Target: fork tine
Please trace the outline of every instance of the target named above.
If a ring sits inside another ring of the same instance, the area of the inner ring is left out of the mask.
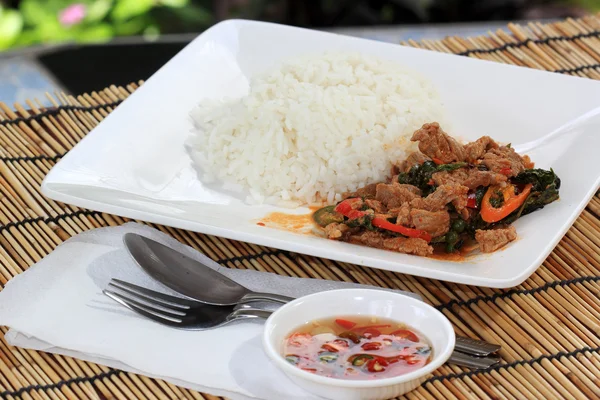
[[[180,326],[182,320],[177,318],[173,316],[165,315],[154,310],[147,308],[142,305],[136,305],[131,302],[117,293],[109,290],[102,290],[103,294],[129,309],[147,318],[156,322],[172,326]]]
[[[135,301],[140,302],[150,307],[166,312],[181,316],[185,315],[185,311],[191,309],[187,306],[178,304],[168,305],[164,302],[146,295],[142,294],[130,289],[116,285],[115,286],[111,281],[108,286],[111,289],[115,290],[115,289],[125,297]]]
[[[175,307],[183,309],[188,309],[199,304],[198,302],[164,294],[156,291],[152,290],[127,282],[117,279],[111,279],[109,284],[123,290],[132,291],[139,295],[163,304],[164,305]]]
[[[186,317],[186,314],[177,310],[162,309],[157,307],[150,303],[148,303],[138,299],[129,297],[126,293],[120,293],[109,289],[105,289],[104,293],[107,294],[107,293],[119,298],[122,301],[128,303],[129,306],[135,306],[155,315],[159,316],[163,318],[171,319],[175,321],[180,322]]]
[[[138,295],[137,293],[120,288],[115,288],[118,290],[112,290],[110,284],[108,290],[111,290],[111,292],[116,293],[128,302],[132,302],[139,306],[143,306],[146,308],[148,308],[164,314],[171,315],[177,318],[181,318],[186,316],[186,310],[168,307],[159,302],[154,301]]]

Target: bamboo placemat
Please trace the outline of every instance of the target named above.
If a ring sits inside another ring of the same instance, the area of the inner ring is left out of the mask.
[[[417,292],[446,315],[453,323],[457,333],[502,344],[502,364],[485,370],[471,371],[454,366],[443,366],[421,387],[404,397],[410,399],[555,399],[600,399],[600,196],[596,195],[542,266],[523,284],[509,290],[499,290],[454,284],[361,267],[160,226],[154,226],[206,254],[224,266],[267,271],[284,275],[350,281]],[[75,97],[63,94],[47,97],[56,108],[44,109],[38,100],[26,102],[27,108],[16,104],[16,113],[0,102],[0,278],[1,286],[49,253],[62,242],[77,233],[98,227],[123,224],[124,218],[80,209],[44,198],[39,190],[42,179],[61,156],[71,148],[138,87],[135,83],[124,88],[112,86],[101,91]],[[179,388],[165,382],[66,357],[11,347],[1,338],[0,343],[0,399],[216,399],[212,396]],[[577,20],[568,20],[547,25],[507,26],[511,33],[499,32],[472,38],[451,37],[441,41],[408,42],[411,46],[598,79],[600,75],[600,17],[592,16]]]

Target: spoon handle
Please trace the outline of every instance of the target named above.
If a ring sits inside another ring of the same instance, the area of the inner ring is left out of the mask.
[[[572,135],[576,129],[581,131],[586,124],[593,123],[598,124],[598,121],[594,121],[600,114],[600,107],[597,107],[562,125],[553,131],[540,138],[534,140],[526,143],[515,145],[514,149],[518,154],[523,154],[543,145],[547,144],[556,139],[568,135]]]
[[[490,357],[479,357],[463,353],[456,351],[454,351],[451,355],[447,362],[447,363],[465,367],[473,369],[479,369],[488,368],[494,365],[499,363],[500,358]]]
[[[228,320],[239,319],[258,318],[267,319],[273,312],[265,310],[259,309],[249,308],[242,308],[234,311],[228,316]]]
[[[250,292],[242,297],[238,303],[244,303],[256,301],[272,301],[280,303],[286,303],[294,300],[294,298],[277,294],[270,293]]]
[[[499,351],[502,347],[500,345],[494,344],[479,340],[472,339],[466,337],[456,336],[455,350],[459,351],[463,353],[467,353],[476,356],[488,356]]]
[[[234,310],[243,309],[258,309],[271,312],[274,312],[284,304],[282,303],[264,300],[258,300],[256,301],[250,301],[243,303],[239,303],[235,306]]]

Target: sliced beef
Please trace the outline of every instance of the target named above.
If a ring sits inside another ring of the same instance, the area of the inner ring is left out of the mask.
[[[402,225],[408,227],[412,227],[412,222],[410,214],[411,210],[409,203],[405,203],[398,208],[389,211],[393,214],[395,214],[397,219],[396,222],[397,225]]]
[[[410,203],[411,207],[429,211],[439,211],[446,210],[446,205],[462,196],[467,196],[469,188],[461,185],[453,185],[449,184],[438,186],[437,190],[424,198],[419,198],[413,199]]]
[[[409,192],[420,197],[422,195],[422,191],[417,187],[413,185],[407,184],[402,184],[398,183],[398,185],[400,188]]]
[[[417,209],[410,210],[410,217],[412,222],[416,229],[422,230],[428,232],[433,237],[444,235],[450,230],[450,216],[448,212],[444,210],[435,212]]]
[[[467,220],[470,216],[469,211],[467,207],[468,199],[468,192],[467,194],[461,195],[454,200],[453,199],[452,203],[455,209],[462,219]]]
[[[397,167],[400,172],[408,172],[414,165],[419,165],[431,159],[420,152],[413,152]]]
[[[461,179],[439,179],[440,183],[433,181],[439,185],[437,190],[431,196],[431,200],[437,199],[441,202],[448,200],[446,203],[451,202],[456,210],[463,219],[468,219],[468,212],[466,209],[468,198],[468,193],[469,189]],[[458,172],[457,177],[466,178],[468,181],[468,173],[463,168],[452,172]],[[430,200],[429,202],[429,208],[436,207],[438,206],[431,204]],[[444,172],[440,172],[441,175]]]
[[[383,243],[384,249],[408,254],[412,254],[420,256],[427,256],[433,254],[433,249],[425,240],[418,238],[407,238],[398,237],[392,238],[385,239]]]
[[[377,214],[386,213],[387,211],[387,207],[380,202],[380,201],[373,199],[367,199],[363,202]]]
[[[342,240],[347,240],[350,234],[355,230],[342,223],[331,223],[325,227],[325,233],[329,239]]]
[[[499,146],[493,139],[488,136],[483,136],[475,141],[467,144],[464,147],[466,154],[466,160],[471,163],[473,163],[479,159],[483,157],[486,152],[492,149],[497,149]]]
[[[366,231],[358,234],[354,234],[349,237],[349,241],[352,243],[364,245],[371,247],[394,251],[402,253],[413,254],[421,256],[431,255],[433,253],[433,249],[425,240],[417,238],[388,237],[381,233],[372,231]]]
[[[418,130],[414,132],[411,141],[419,141],[419,150],[428,157],[439,159],[444,163],[450,163],[460,161],[464,161],[466,157],[466,151],[462,145],[443,131],[437,122],[425,124]]]
[[[416,198],[420,198],[420,190],[414,186],[394,182],[390,184],[378,184],[376,190],[376,194],[375,198],[389,209],[400,207],[404,203],[409,202]]]
[[[526,162],[523,158],[510,147],[502,146],[497,149],[493,149],[486,153],[483,157],[482,163],[491,171],[503,174],[510,177],[515,176],[524,170]]]
[[[480,250],[485,253],[490,253],[496,251],[517,238],[516,229],[512,225],[505,228],[486,230],[477,230],[475,234],[475,238],[479,245]]]
[[[360,188],[354,192],[348,192],[343,194],[342,197],[344,199],[353,197],[357,197],[374,198],[376,194],[376,188],[378,184],[379,183],[373,183],[375,184],[370,184],[362,188]]]
[[[507,177],[502,174],[490,171],[482,171],[474,168],[470,169],[463,168],[453,171],[445,171],[437,172],[432,175],[432,179],[436,185],[461,185],[473,190],[480,186],[487,186],[500,184],[507,181]]]
[[[470,171],[468,179],[463,182],[463,185],[470,189],[474,189],[480,186],[486,186],[502,184],[507,181],[507,177],[502,174],[490,171],[482,171],[474,169],[475,170]]]
[[[436,186],[447,185],[461,185],[468,179],[469,175],[469,170],[465,168],[461,168],[453,171],[443,171],[432,174],[432,179]]]

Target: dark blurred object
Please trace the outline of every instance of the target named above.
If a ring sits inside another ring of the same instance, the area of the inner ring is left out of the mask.
[[[496,0],[486,1],[440,0],[316,0],[215,0],[215,16],[217,20],[225,19],[233,15],[238,15],[242,18],[264,20],[283,23],[296,26],[309,27],[367,26],[450,21],[468,21],[476,19],[478,15],[486,14],[477,9],[488,9],[486,19],[492,14],[500,15],[505,18],[514,15],[517,8],[516,2],[520,4],[523,0]],[[496,12],[498,8],[509,9],[513,12]]]
[[[459,22],[500,20],[504,21],[515,20],[550,19],[557,18],[580,17],[592,11],[575,4],[583,2],[575,0],[531,0],[436,0],[429,10],[430,22]],[[586,3],[592,8],[593,0]],[[600,6],[599,0],[597,6]]]
[[[290,25],[306,27],[359,26],[389,24],[401,22],[408,22],[412,23],[421,22],[426,18],[426,4],[431,1],[405,0],[308,0],[304,1],[298,0],[215,0],[215,18],[224,19],[236,15],[242,18],[263,20],[284,23]]]
[[[190,40],[183,39],[179,41],[149,43],[140,40],[125,44],[104,44],[66,47],[57,51],[39,56],[38,60],[42,63],[62,86],[72,93],[88,93],[113,84],[123,86],[141,79],[146,80],[188,44]]]
[[[534,3],[533,1],[521,0],[437,0],[432,6],[430,10],[430,20],[437,22],[455,22],[517,19],[520,12],[524,8],[527,3]]]
[[[320,28],[346,26],[367,26],[404,24],[464,22],[537,18],[573,17],[582,15],[582,7],[565,5],[567,1],[553,0],[337,0],[213,0],[215,20],[222,20],[235,16],[243,18],[277,22],[295,26]],[[577,1],[572,0],[571,5]]]
[[[570,17],[579,17],[586,14],[586,10],[582,7],[567,4],[563,1],[539,0],[437,0],[430,10],[430,22],[455,22],[478,21],[501,20],[519,20],[565,18]]]
[[[523,19],[562,19],[570,17],[575,18],[582,17],[590,12],[582,7],[572,6],[557,4],[550,4],[548,5],[540,5],[527,8],[523,13]]]

